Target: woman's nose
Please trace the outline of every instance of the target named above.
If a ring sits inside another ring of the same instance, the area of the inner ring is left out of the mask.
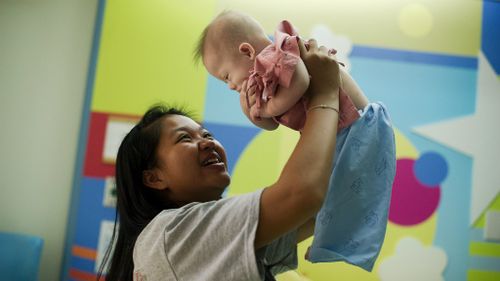
[[[215,145],[214,140],[208,139],[204,139],[199,142],[199,147],[201,150],[212,149],[216,146]]]
[[[236,88],[236,85],[230,82],[229,81],[228,85],[231,90],[236,90],[237,86]]]

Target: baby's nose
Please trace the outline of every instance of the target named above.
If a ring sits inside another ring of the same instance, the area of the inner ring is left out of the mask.
[[[237,86],[236,88],[236,85],[230,82],[229,81],[228,85],[231,90],[236,90]]]

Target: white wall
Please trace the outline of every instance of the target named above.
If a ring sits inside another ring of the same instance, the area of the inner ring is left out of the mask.
[[[0,231],[12,231],[38,235],[44,238],[44,246],[40,272],[40,281],[59,280],[62,263],[68,213],[76,156],[78,137],[84,98],[85,89],[97,4],[97,0],[0,0]]]

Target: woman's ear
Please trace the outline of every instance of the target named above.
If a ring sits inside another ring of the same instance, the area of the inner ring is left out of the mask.
[[[168,185],[166,180],[163,176],[158,169],[150,169],[152,170],[147,170],[143,171],[143,175],[142,176],[143,180],[143,184],[148,187],[159,190],[163,190],[168,188]]]
[[[239,45],[239,53],[242,54],[252,60],[255,59],[256,52],[255,51],[255,50],[251,44],[246,42],[244,42]]]

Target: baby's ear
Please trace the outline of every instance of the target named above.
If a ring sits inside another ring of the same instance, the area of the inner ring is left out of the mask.
[[[251,44],[246,42],[244,42],[239,45],[239,53],[247,57],[252,60],[254,59],[256,54],[255,50]]]

